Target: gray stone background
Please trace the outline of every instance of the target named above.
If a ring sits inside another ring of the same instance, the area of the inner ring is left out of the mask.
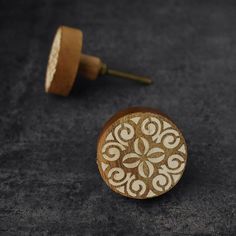
[[[236,72],[236,1],[140,1],[98,1],[54,0],[22,1],[0,0],[0,235],[7,235],[235,235],[235,187],[236,183],[235,162],[236,114],[235,110]],[[102,180],[96,167],[96,143],[100,129],[106,120],[117,111],[132,106],[146,106],[156,108],[169,115],[182,130],[186,138],[189,150],[189,159],[185,173],[179,184],[168,193],[158,198],[142,201],[127,199],[111,191]],[[70,97],[66,98],[44,94],[44,79],[48,55],[52,39],[56,29],[61,24],[81,28],[84,33],[84,42],[83,51],[100,57],[114,68],[152,77],[155,82],[152,86],[145,86],[132,82],[113,78],[103,77],[94,82],[78,81]]]

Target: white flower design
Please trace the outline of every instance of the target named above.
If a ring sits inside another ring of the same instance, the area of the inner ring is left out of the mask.
[[[141,137],[142,138],[137,138],[134,142],[134,152],[127,154],[123,157],[123,165],[128,168],[134,168],[138,167],[138,171],[141,176],[145,178],[150,177],[151,177],[154,171],[154,166],[152,165],[161,162],[164,158],[165,157],[164,150],[158,147],[150,148],[148,141],[145,138]]]

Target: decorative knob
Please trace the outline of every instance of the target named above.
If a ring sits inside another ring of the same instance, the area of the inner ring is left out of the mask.
[[[77,72],[83,77],[90,80],[95,80],[100,75],[105,75],[105,74],[138,81],[146,84],[150,84],[153,82],[148,78],[134,75],[110,69],[102,62],[100,58],[84,54],[81,53],[82,45],[82,41],[83,35],[81,30],[68,27],[64,26],[60,26],[57,31],[52,45],[48,63],[46,75],[45,88],[46,92],[65,96],[69,95],[74,83],[76,78]]]
[[[145,199],[159,196],[167,192],[177,184],[183,173],[186,165],[187,157],[187,148],[185,140],[182,134],[175,124],[165,115],[154,109],[146,108],[130,108],[114,115],[111,119],[107,121],[101,132],[98,142],[97,149],[97,164],[101,175],[106,184],[114,191],[129,198]]]

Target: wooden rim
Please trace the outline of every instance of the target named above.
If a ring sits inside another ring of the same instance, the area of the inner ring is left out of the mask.
[[[79,65],[80,57],[82,46],[82,40],[83,36],[80,30],[64,26],[60,26],[55,35],[48,61],[47,72],[45,82],[45,90],[46,92],[64,96],[67,96],[70,92],[74,84],[78,69]]]

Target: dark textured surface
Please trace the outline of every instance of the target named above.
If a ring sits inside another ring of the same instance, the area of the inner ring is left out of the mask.
[[[0,7],[0,161],[0,235],[55,235],[164,235],[168,234],[235,235],[235,149],[236,127],[235,123],[236,53],[236,1],[84,1],[8,1],[0,0]],[[101,178],[96,166],[96,142],[100,129],[106,120],[119,109],[139,105],[157,108],[170,116],[184,132],[189,150],[189,160],[186,171],[181,181],[173,190],[159,198],[143,201],[127,199],[110,191]],[[154,85],[145,87],[135,83],[109,78],[102,78],[95,82],[80,82],[80,88],[76,87],[70,97],[64,98],[44,94],[44,77],[48,53],[54,32],[59,24],[80,27],[84,32],[84,51],[101,57],[109,64],[115,68],[153,77],[155,81]]]

